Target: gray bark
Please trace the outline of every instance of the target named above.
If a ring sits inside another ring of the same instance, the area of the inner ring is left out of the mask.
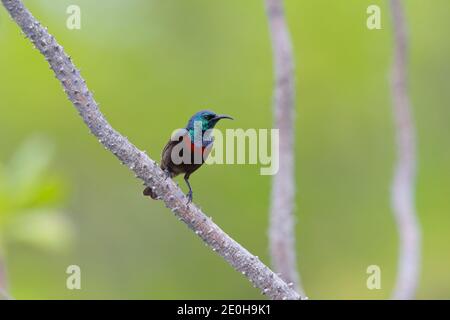
[[[274,127],[279,129],[279,170],[273,178],[272,185],[270,217],[270,228],[269,233],[272,264],[275,270],[286,281],[293,284],[298,291],[303,295],[297,268],[296,257],[294,212],[295,204],[295,185],[294,140],[295,108],[294,59],[290,36],[285,17],[282,0],[266,0],[266,9],[269,23],[273,52],[275,79],[274,101],[273,105]]]
[[[115,130],[107,121],[101,112],[79,71],[55,39],[32,15],[24,6],[20,0],[1,0],[4,6],[25,34],[45,57],[67,95],[92,133],[106,149],[110,151],[146,185],[151,188],[172,212],[201,238],[210,248],[221,256],[237,271],[243,274],[254,286],[258,288],[271,299],[299,299],[300,295],[274,273],[256,257],[231,238],[215,224],[194,204],[187,204],[187,199],[179,187],[170,179],[166,179],[165,175],[158,165],[143,152],[135,147],[130,141]]]
[[[392,187],[392,204],[399,235],[399,253],[396,284],[393,294],[393,299],[413,299],[417,288],[419,275],[421,250],[421,241],[420,228],[414,202],[414,191],[416,172],[416,144],[415,131],[412,116],[412,109],[407,87],[408,38],[406,23],[401,0],[390,0],[394,37],[394,59],[392,67],[392,77],[391,86],[396,135],[397,153],[397,160]]]

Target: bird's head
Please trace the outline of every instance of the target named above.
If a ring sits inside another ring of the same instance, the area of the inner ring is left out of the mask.
[[[190,131],[194,130],[196,122],[201,124],[202,130],[203,132],[214,128],[218,121],[222,119],[233,119],[233,118],[227,115],[219,115],[211,111],[207,110],[202,110],[193,115],[190,119],[187,125],[186,129]]]
[[[204,146],[209,145],[212,141],[209,130],[213,129],[219,120],[224,119],[234,119],[227,115],[219,115],[211,111],[207,110],[202,110],[193,115],[190,119],[187,125],[186,129],[188,130],[191,141],[197,141]],[[201,127],[201,131],[199,130]]]

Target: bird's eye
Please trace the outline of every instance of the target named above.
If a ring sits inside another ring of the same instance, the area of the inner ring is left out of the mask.
[[[215,117],[213,116],[215,115],[209,114],[207,114],[203,117],[208,120],[209,120]]]

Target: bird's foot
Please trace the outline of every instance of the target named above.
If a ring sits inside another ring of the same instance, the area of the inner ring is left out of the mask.
[[[170,170],[165,169],[164,171],[165,175],[165,180],[167,180],[167,177],[168,179],[171,175],[169,171]]]
[[[190,204],[191,203],[193,198],[193,194],[192,191],[189,191],[186,196],[187,196],[187,204]]]

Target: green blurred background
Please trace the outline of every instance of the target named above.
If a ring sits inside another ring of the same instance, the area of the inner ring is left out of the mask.
[[[7,266],[10,291],[15,298],[45,299],[50,298],[151,298],[262,298],[258,291],[198,239],[160,203],[142,197],[142,184],[90,135],[42,57],[21,34],[4,9],[0,8],[0,210],[1,251]],[[391,211],[389,191],[394,159],[393,129],[388,80],[392,49],[387,1],[365,0],[285,0],[287,15],[295,49],[297,86],[296,177],[298,186],[296,202],[298,262],[305,290],[310,299],[389,298],[396,274],[397,236]],[[184,126],[189,116],[200,109],[207,108],[232,115],[237,120],[220,124],[219,128],[270,128],[273,73],[267,24],[263,0],[151,0],[82,0],[37,0],[24,2],[72,56],[112,125],[159,162],[159,154],[173,129]],[[410,85],[420,149],[417,204],[423,231],[423,261],[418,298],[450,298],[450,124],[449,56],[450,4],[448,0],[405,0],[411,38]],[[270,176],[260,176],[258,165],[217,165],[201,169],[191,178],[197,203],[230,235],[265,262],[269,263],[267,234]],[[382,31],[366,29],[366,7],[377,3],[382,9]],[[73,263],[82,269],[82,290],[66,290],[66,268]],[[366,289],[366,266],[378,264],[382,271],[382,290]],[[81,6],[82,30],[66,29],[66,9],[71,3]],[[21,168],[34,177],[28,187]]]

